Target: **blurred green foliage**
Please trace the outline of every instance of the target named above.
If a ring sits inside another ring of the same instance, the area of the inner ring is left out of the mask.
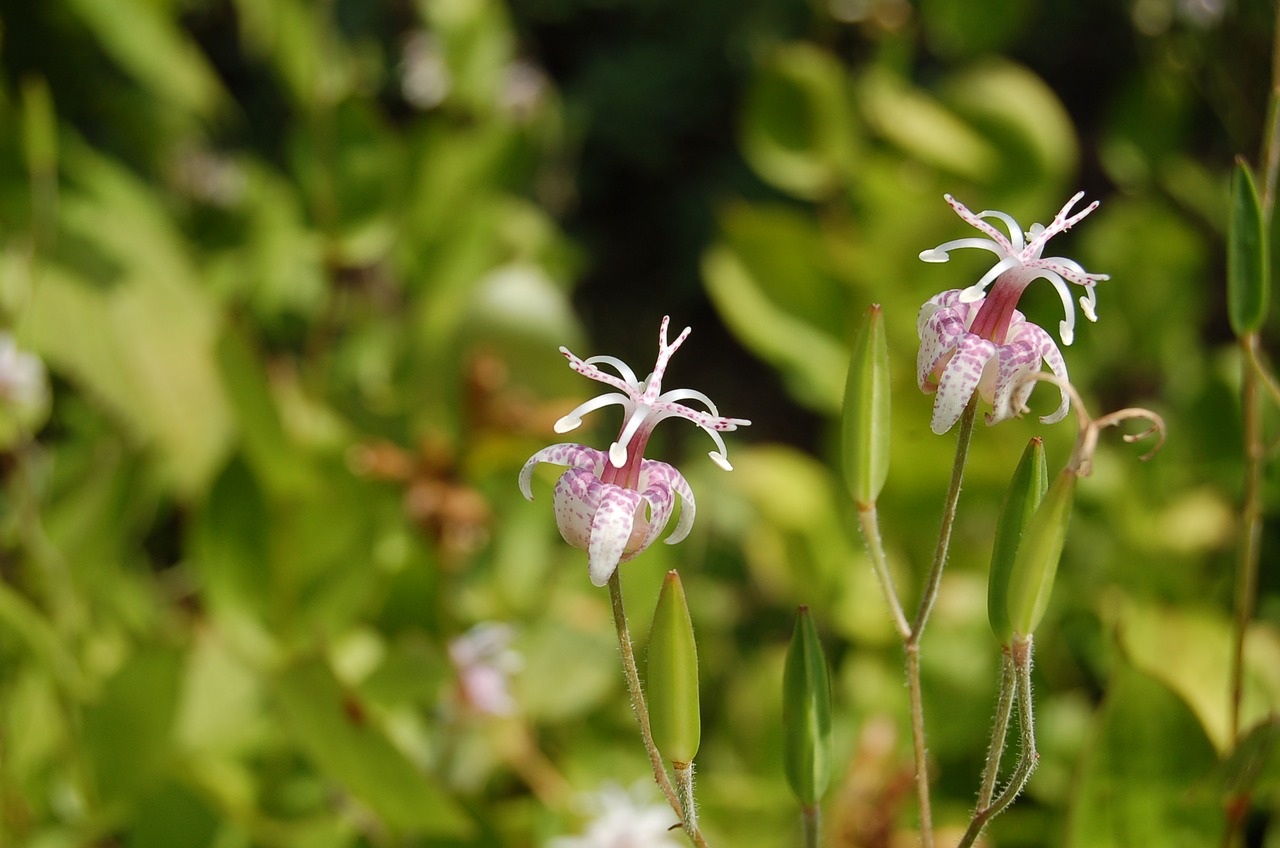
[[[899,586],[911,599],[929,561],[954,444],[928,432],[930,400],[914,388],[915,314],[924,299],[986,270],[975,257],[928,267],[916,255],[963,230],[941,196],[1043,222],[1079,187],[1104,204],[1060,249],[1101,274],[1099,316],[1064,353],[1091,410],[1145,404],[1167,417],[1171,441],[1149,465],[1118,440],[1105,443],[1079,492],[1052,604],[1037,634],[1041,765],[1024,798],[989,831],[995,845],[1213,845],[1229,807],[1246,809],[1251,844],[1276,844],[1280,808],[1275,721],[1280,702],[1280,591],[1274,519],[1266,525],[1259,618],[1250,633],[1245,743],[1233,751],[1225,714],[1236,503],[1243,469],[1236,397],[1239,367],[1227,322],[1225,244],[1232,156],[1253,156],[1261,141],[1274,10],[1265,3],[1077,3],[858,0],[679,3],[675,0],[424,0],[395,3],[289,0],[49,0],[0,6],[0,324],[49,367],[53,403],[0,453],[0,844],[43,846],[535,845],[582,828],[576,793],[647,780],[648,768],[625,697],[606,597],[586,582],[585,557],[559,540],[550,511],[551,470],[539,471],[532,506],[518,496],[515,473],[590,388],[564,366],[557,345],[645,365],[661,315],[695,327],[672,376],[756,424],[731,436],[732,475],[714,468],[673,424],[651,451],[680,464],[699,498],[699,524],[682,545],[654,547],[622,570],[632,622],[647,620],[666,570],[680,565],[697,634],[702,678],[701,818],[712,845],[785,845],[799,830],[783,775],[780,683],[794,606],[808,604],[833,662],[835,769],[828,801],[828,844],[875,847],[914,826],[901,657],[837,473],[838,417],[852,331],[868,303],[882,303],[893,379],[891,474],[878,504]],[[939,822],[962,827],[979,779],[999,660],[986,623],[985,576],[1000,499],[1027,439],[1043,434],[1052,471],[1063,464],[1075,433],[1069,421],[1046,429],[1033,416],[976,434],[942,598],[922,650]],[[515,625],[514,713],[479,701],[450,645],[481,621]],[[1053,293],[1032,291],[1022,305],[1033,320],[1057,320]],[[599,420],[582,440],[607,445],[615,422]],[[1268,515],[1280,505],[1280,485],[1267,475]]]

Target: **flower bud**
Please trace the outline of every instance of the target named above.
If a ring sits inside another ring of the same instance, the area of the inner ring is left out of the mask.
[[[697,656],[692,624],[683,587],[677,572],[673,570],[666,575],[656,607],[650,632],[647,660],[647,695],[652,736],[659,751],[678,767],[687,767],[696,754],[700,741],[700,713]]]
[[[1243,161],[1238,161],[1232,182],[1227,271],[1229,321],[1236,336],[1243,336],[1258,331],[1266,317],[1270,287],[1266,232],[1258,194],[1250,169]]]
[[[988,596],[988,609],[989,621],[993,632],[1002,645],[1009,644],[1012,633],[1008,609],[1010,581],[1019,544],[1030,521],[1040,505],[1048,486],[1047,463],[1042,439],[1036,436],[1028,444],[1014,472],[997,521],[989,575]]]
[[[831,691],[827,664],[816,629],[807,607],[801,606],[798,610],[797,618],[784,669],[783,696],[784,763],[788,783],[803,806],[810,807],[818,803],[827,786],[831,770]]]
[[[1041,620],[1049,601],[1069,522],[1077,477],[1077,471],[1069,467],[1061,472],[1049,488],[1036,512],[1027,525],[1017,550],[1009,583],[1007,608],[1010,625],[1014,636],[1030,637]]]
[[[890,383],[887,343],[881,307],[874,303],[869,309],[853,341],[851,357],[847,378],[842,421],[842,458],[845,480],[851,494],[860,509],[871,509],[886,481],[889,461]]]

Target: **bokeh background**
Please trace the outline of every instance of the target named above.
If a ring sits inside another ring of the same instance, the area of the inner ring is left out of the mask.
[[[930,560],[955,441],[928,432],[930,400],[914,388],[915,312],[935,292],[967,285],[986,269],[986,253],[925,266],[920,250],[969,234],[941,196],[1045,223],[1077,189],[1103,206],[1052,248],[1111,278],[1066,359],[1092,412],[1141,404],[1166,416],[1170,442],[1150,464],[1117,438],[1105,441],[1078,500],[1052,607],[1036,641],[1041,764],[1024,798],[989,831],[1000,846],[1214,845],[1227,809],[1244,815],[1248,845],[1280,846],[1275,714],[1280,703],[1280,537],[1268,521],[1244,715],[1256,740],[1231,757],[1226,692],[1242,466],[1238,354],[1226,322],[1224,243],[1232,159],[1260,155],[1269,93],[1276,7],[1262,0],[919,0],[395,0],[14,0],[0,4],[0,324],[47,367],[48,395],[0,427],[0,844],[7,846],[540,846],[590,827],[582,797],[614,782],[644,795],[649,770],[626,699],[606,593],[588,584],[584,555],[561,542],[549,508],[554,469],[538,472],[530,505],[515,487],[524,459],[556,437],[551,423],[597,389],[571,372],[556,349],[618,356],[645,374],[663,315],[694,331],[672,364],[666,385],[698,388],[751,427],[729,435],[730,474],[707,461],[705,436],[678,421],[659,428],[648,455],[678,464],[698,496],[698,520],[688,541],[656,546],[623,568],[628,607],[640,649],[663,573],[681,569],[702,655],[704,739],[699,765],[702,820],[714,846],[795,845],[799,826],[780,766],[780,678],[796,604],[812,607],[835,677],[837,764],[826,812],[828,845],[870,848],[911,843],[910,744],[900,654],[833,461],[849,337],[867,304],[884,304],[895,381],[893,461],[880,513],[900,587],[913,599]],[[1028,438],[1043,433],[1056,470],[1075,439],[1071,420],[1046,428],[1033,417],[977,432],[942,597],[922,651],[939,825],[962,827],[977,789],[1000,657],[985,620],[985,575],[1001,492]],[[1023,311],[1052,327],[1062,308],[1049,287],[1028,293]],[[608,410],[590,417],[581,438],[603,448],[619,426]],[[1268,467],[1268,511],[1280,496]]]

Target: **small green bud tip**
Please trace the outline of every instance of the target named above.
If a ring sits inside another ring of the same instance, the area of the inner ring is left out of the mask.
[[[887,340],[881,306],[874,303],[868,310],[854,338],[847,377],[842,420],[842,462],[845,481],[859,509],[865,511],[873,508],[887,477],[889,460],[890,382]]]
[[[672,570],[667,574],[660,592],[650,632],[647,660],[647,681],[649,714],[652,734],[659,751],[678,768],[687,767],[692,762],[700,744],[700,713],[697,656],[692,624],[683,587],[677,571]]]
[[[1047,608],[1067,532],[1078,474],[1069,466],[1060,473],[1049,488],[1036,512],[1028,523],[1017,550],[1010,579],[1007,606],[1009,620],[1014,639],[1030,637],[1040,622]]]
[[[785,663],[783,690],[784,766],[789,784],[802,806],[811,807],[816,805],[825,791],[830,777],[832,761],[831,740],[831,688],[826,659],[812,618],[807,607],[801,605],[798,609],[796,622]]]
[[[1030,441],[1015,469],[997,521],[988,584],[988,617],[993,633],[1002,645],[1008,645],[1012,635],[1012,627],[1009,619],[1008,600],[1015,557],[1026,528],[1045,495],[1049,482],[1045,452],[1042,438],[1034,437]]]
[[[1239,338],[1258,331],[1265,320],[1268,308],[1270,284],[1270,263],[1268,257],[1268,242],[1259,198],[1251,170],[1244,161],[1238,159],[1232,182],[1227,264],[1229,321],[1234,332]]]

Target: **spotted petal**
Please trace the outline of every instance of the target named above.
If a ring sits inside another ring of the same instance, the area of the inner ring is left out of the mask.
[[[965,334],[958,341],[954,355],[944,368],[935,399],[931,425],[933,432],[940,435],[948,431],[960,418],[983,377],[987,364],[996,354],[996,344],[972,334]]]
[[[590,537],[587,549],[590,580],[594,586],[601,587],[606,584],[622,559],[632,537],[637,510],[644,500],[639,492],[614,485],[600,483],[597,489],[599,501],[591,520]]]

